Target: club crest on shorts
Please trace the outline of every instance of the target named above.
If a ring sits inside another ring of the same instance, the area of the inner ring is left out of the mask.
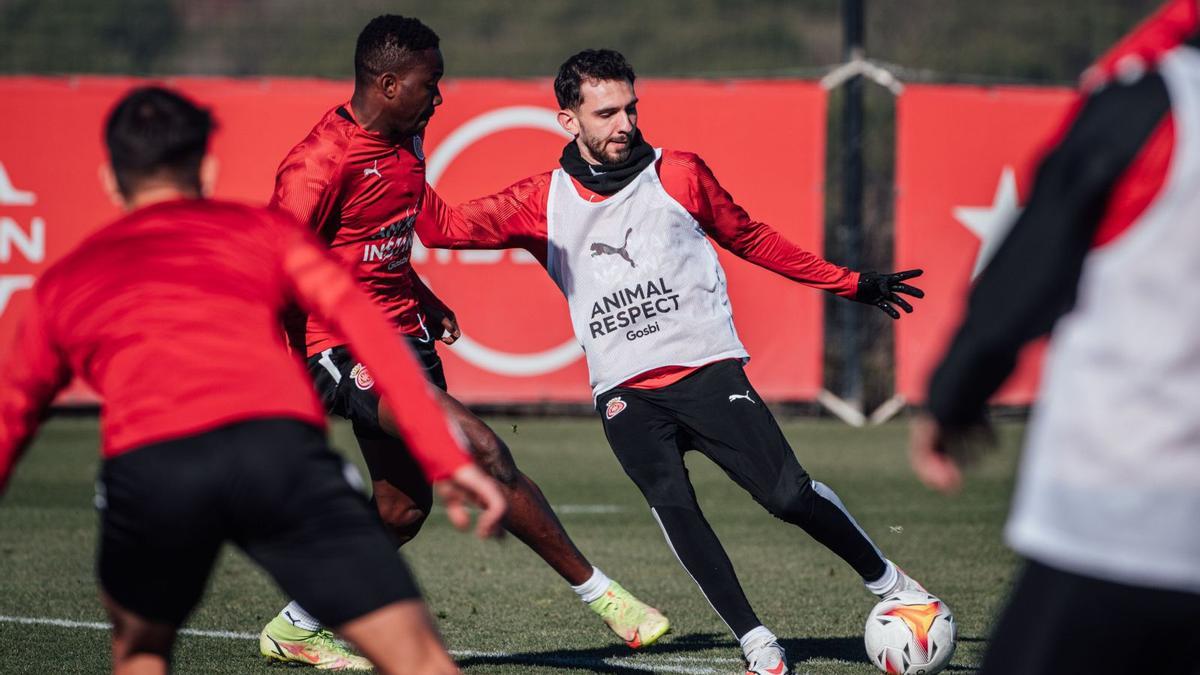
[[[606,407],[605,414],[607,419],[610,420],[626,409],[627,405],[619,396],[609,400]]]
[[[357,363],[350,371],[350,375],[353,379],[357,387],[361,390],[369,390],[373,388],[374,384],[374,380],[365,366],[361,363]]]

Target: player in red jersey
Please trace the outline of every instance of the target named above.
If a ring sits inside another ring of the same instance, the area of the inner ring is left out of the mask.
[[[381,306],[421,360],[443,406],[466,433],[475,460],[500,483],[510,508],[505,526],[546,561],[613,630],[633,648],[652,643],[670,626],[659,612],[636,599],[589,562],[572,542],[537,486],[517,468],[504,441],[448,393],[435,341],[451,343],[460,335],[454,316],[423,284],[410,264],[414,222],[424,207],[427,192],[422,142],[425,126],[442,100],[438,86],[444,68],[437,35],[417,19],[387,15],[372,20],[359,35],[355,56],[356,85],[351,101],[332,108],[279,166],[272,203],[306,222],[356,275],[362,288]],[[340,338],[331,334],[323,323],[310,317],[306,327],[292,326],[289,331],[294,347],[303,349],[326,410],[349,419],[371,473],[378,512],[401,543],[414,537],[431,508],[429,486],[415,468],[367,369]],[[294,601],[267,625],[263,633],[281,642],[320,635],[319,625]]]
[[[127,95],[111,112],[105,133],[111,158],[110,189],[129,213],[88,238],[42,275],[0,376],[0,490],[56,393],[76,374],[104,397],[101,476],[97,498],[102,517],[97,569],[104,603],[113,624],[113,670],[118,673],[166,673],[175,632],[198,601],[222,543],[232,540],[288,590],[363,651],[384,673],[457,673],[441,643],[413,581],[363,497],[347,482],[346,463],[330,450],[323,436],[324,415],[278,332],[278,318],[293,302],[322,317],[373,366],[378,387],[401,404],[394,412],[398,426],[428,477],[438,485],[457,525],[467,526],[464,498],[483,505],[479,534],[496,532],[505,507],[497,487],[464,454],[410,355],[348,273],[289,215],[201,197],[215,166],[205,156],[212,121],[208,112],[162,88],[144,88]],[[334,659],[326,667],[355,666],[353,659]],[[312,650],[298,657],[321,660]]]
[[[803,529],[851,565],[869,590],[881,596],[918,585],[883,556],[828,486],[812,479],[799,463],[775,421],[741,369],[748,355],[735,332],[722,270],[708,238],[746,260],[798,282],[878,307],[894,318],[913,309],[899,294],[924,295],[903,281],[921,274],[919,270],[890,274],[859,273],[832,264],[792,244],[766,224],[752,220],[718,182],[706,164],[694,153],[653,148],[638,130],[634,71],[620,54],[609,50],[586,50],[565,61],[555,82],[560,124],[576,138],[565,146],[558,170],[522,180],[499,193],[450,209],[431,191],[415,226],[425,245],[452,248],[526,248],[543,264],[567,299],[576,336],[585,349],[593,391],[609,443],[626,472],[643,493],[673,551],[740,642],[751,673],[779,675],[788,669],[783,649],[750,607],[724,550],[700,510],[681,457],[693,447],[712,459],[772,514]]]

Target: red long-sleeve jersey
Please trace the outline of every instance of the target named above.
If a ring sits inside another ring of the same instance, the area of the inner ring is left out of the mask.
[[[104,398],[101,452],[106,459],[147,444],[200,433],[237,421],[280,416],[323,427],[325,418],[301,363],[288,353],[279,330],[280,316],[294,304],[325,319],[333,332],[346,340],[369,367],[386,400],[404,401],[393,411],[405,437],[430,479],[441,479],[468,462],[407,349],[337,261],[324,252],[318,240],[283,213],[216,200],[174,200],[143,207],[100,230],[46,271],[33,290],[33,303],[0,370],[0,490],[55,395],[76,373]]]
[[[753,220],[721,185],[705,162],[697,154],[665,149],[655,166],[665,191],[692,215],[710,238],[739,257],[795,281],[845,297],[853,297],[857,290],[859,273],[835,265],[789,241],[767,224]],[[431,189],[427,188],[424,207],[414,225],[423,244],[429,247],[475,249],[522,248],[529,251],[545,268],[548,242],[547,219],[552,171],[521,180],[498,193],[451,208]],[[644,373],[624,386],[660,387],[679,379],[695,368],[669,367]],[[605,198],[573,180],[573,185],[583,197],[595,202]]]
[[[414,136],[398,144],[361,127],[354,119],[349,103],[328,111],[306,137],[290,151],[278,169],[271,204],[288,212],[317,233],[348,269],[352,270],[361,287],[404,334],[423,335],[426,323],[425,311],[444,313],[447,309],[420,280],[410,263],[414,220],[421,210],[425,189],[425,162],[421,136]],[[291,344],[310,356],[343,343],[325,325],[309,316],[303,337],[295,327],[288,327]]]

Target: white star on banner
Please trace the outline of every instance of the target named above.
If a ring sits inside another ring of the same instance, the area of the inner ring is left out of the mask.
[[[1010,166],[1005,166],[1001,173],[992,204],[987,207],[976,207],[960,206],[953,209],[953,217],[979,238],[981,243],[972,274],[972,279],[976,278],[992,257],[1021,213],[1022,209],[1019,203],[1014,169]]]

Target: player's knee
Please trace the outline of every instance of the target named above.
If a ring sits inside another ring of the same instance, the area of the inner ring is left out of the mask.
[[[764,505],[771,514],[786,522],[803,526],[810,520],[814,510],[815,500],[819,498],[815,490],[812,480],[806,474],[802,479],[780,483],[769,497],[764,501]]]
[[[516,483],[520,476],[510,451],[506,445],[495,433],[488,430],[486,434],[478,434],[472,438],[472,451],[477,464],[499,483],[510,486]]]
[[[646,475],[635,481],[650,507],[657,510],[672,509],[698,510],[694,495],[687,480],[671,476],[657,475]]]
[[[419,505],[394,501],[381,501],[376,504],[380,518],[396,540],[398,545],[402,545],[412,539],[418,534],[429,514],[429,506]]]
[[[169,629],[138,622],[133,625],[127,625],[120,629],[114,629],[112,637],[112,648],[114,661],[128,665],[131,660],[138,659],[149,656],[165,659],[169,656],[174,641],[175,633],[173,628]]]

